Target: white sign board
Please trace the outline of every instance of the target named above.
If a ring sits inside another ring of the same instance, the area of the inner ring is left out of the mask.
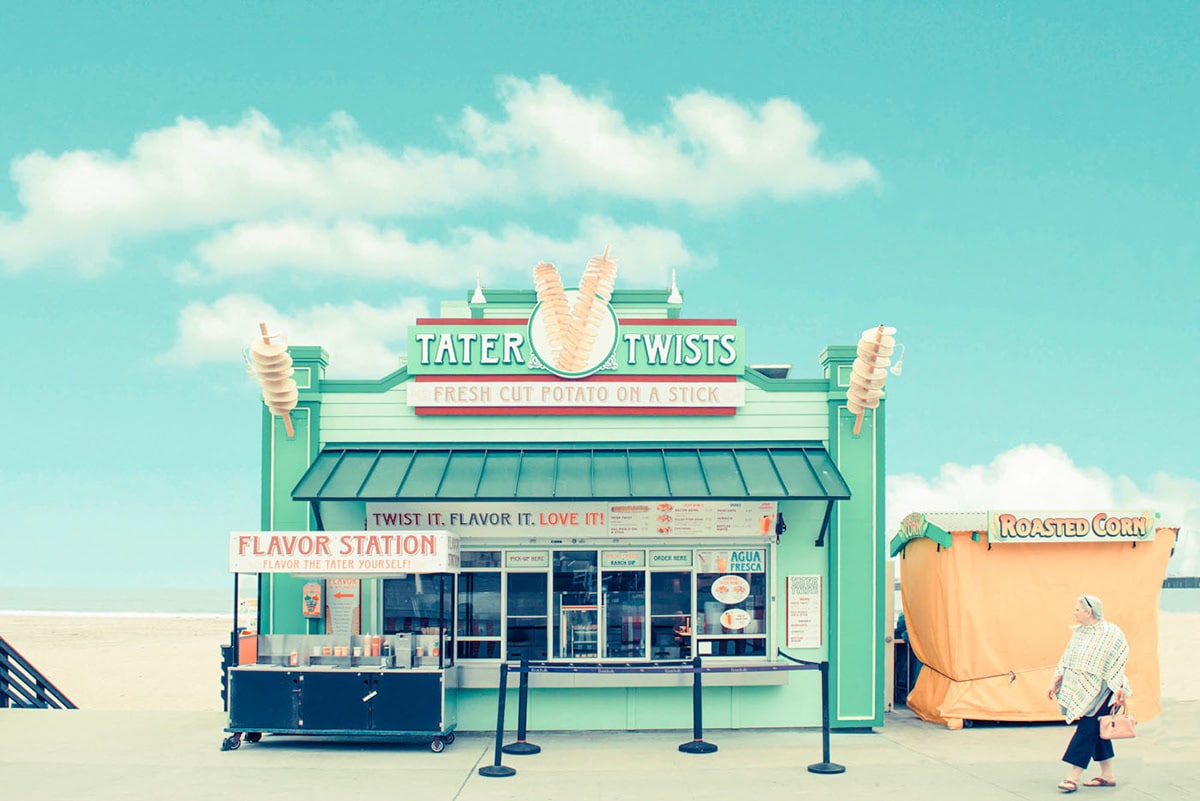
[[[229,542],[229,570],[235,573],[289,573],[301,575],[392,575],[404,573],[421,573],[458,572],[460,565],[459,538],[445,531],[368,532],[358,531],[283,532],[231,532]]]
[[[788,575],[787,580],[787,625],[786,648],[819,648],[822,643],[822,577],[818,575]]]
[[[512,502],[367,502],[366,507],[366,529],[401,531],[433,528],[447,530],[465,538],[478,537],[561,538],[565,537],[640,538],[752,537],[761,539],[774,536],[778,504],[774,501],[660,501],[610,503],[589,501],[548,503]]]
[[[1013,543],[1035,543],[1126,542],[1154,539],[1156,513],[1149,511],[1090,510],[1086,511],[1002,511],[988,511],[988,544]]]
[[[352,635],[360,633],[360,580],[356,577],[331,577],[326,582],[326,605],[328,609],[328,627],[326,634]]]

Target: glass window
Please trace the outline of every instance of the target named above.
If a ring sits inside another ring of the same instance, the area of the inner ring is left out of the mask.
[[[533,661],[547,659],[548,650],[547,611],[547,594],[548,577],[546,573],[536,572],[508,572],[507,577],[507,659],[514,661],[524,658]]]
[[[651,658],[657,660],[690,659],[692,646],[692,621],[694,617],[692,605],[692,584],[690,571],[651,572],[651,630],[650,634]]]
[[[613,658],[641,659],[646,656],[646,575],[644,570],[606,571],[602,578],[605,630],[602,657]]]
[[[454,576],[447,574],[435,574],[423,575],[412,574],[401,578],[383,578],[383,634],[403,633],[443,636],[446,645],[452,645],[453,632],[452,627],[454,608]],[[453,664],[453,654],[450,649],[443,649],[447,664]]]
[[[458,653],[461,658],[499,659],[501,655],[501,574],[497,571],[472,571],[459,574],[459,585],[457,625],[458,643]]]
[[[766,656],[765,616],[766,596],[766,575],[761,572],[721,573],[697,573],[696,581],[697,613],[695,631],[698,656]]]
[[[461,568],[498,568],[501,564],[501,560],[500,551],[494,550],[490,551],[461,551]]]
[[[554,649],[554,657],[567,659],[596,658],[599,654],[599,614],[597,584],[597,551],[555,551],[553,555]]]

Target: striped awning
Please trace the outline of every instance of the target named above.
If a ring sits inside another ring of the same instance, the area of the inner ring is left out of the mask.
[[[850,490],[825,449],[812,443],[773,443],[621,445],[612,443],[532,445],[525,447],[477,445],[402,447],[329,446],[319,454],[291,493],[297,501],[477,500],[614,500],[637,498],[688,500],[734,499],[835,501],[850,499]]]

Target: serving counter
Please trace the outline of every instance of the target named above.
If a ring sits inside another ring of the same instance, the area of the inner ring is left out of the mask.
[[[258,742],[264,734],[400,737],[429,738],[433,752],[441,752],[453,739],[457,719],[456,710],[457,668],[443,663],[439,636],[399,634],[380,637],[345,637],[290,635],[262,636],[258,638],[257,663],[232,667],[229,672],[229,737],[222,742],[223,751],[239,748],[243,734],[249,742]],[[342,640],[362,644],[332,645],[328,642]]]
[[[230,532],[230,572],[258,575],[253,632],[241,627],[233,635],[225,678],[229,723],[221,750],[237,750],[244,740],[257,743],[264,734],[427,738],[436,753],[453,741],[457,720],[457,675],[454,632],[455,580],[460,564],[458,538],[444,531],[385,534],[319,531],[313,532]],[[279,574],[280,554],[303,555],[303,575]]]

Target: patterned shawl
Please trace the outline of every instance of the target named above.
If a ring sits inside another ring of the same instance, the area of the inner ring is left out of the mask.
[[[1130,652],[1125,635],[1119,627],[1109,622],[1101,621],[1091,625],[1075,626],[1073,634],[1055,670],[1055,675],[1063,677],[1057,696],[1059,708],[1068,723],[1089,714],[1094,714],[1109,691],[1125,690],[1127,694],[1131,691],[1124,672]]]

